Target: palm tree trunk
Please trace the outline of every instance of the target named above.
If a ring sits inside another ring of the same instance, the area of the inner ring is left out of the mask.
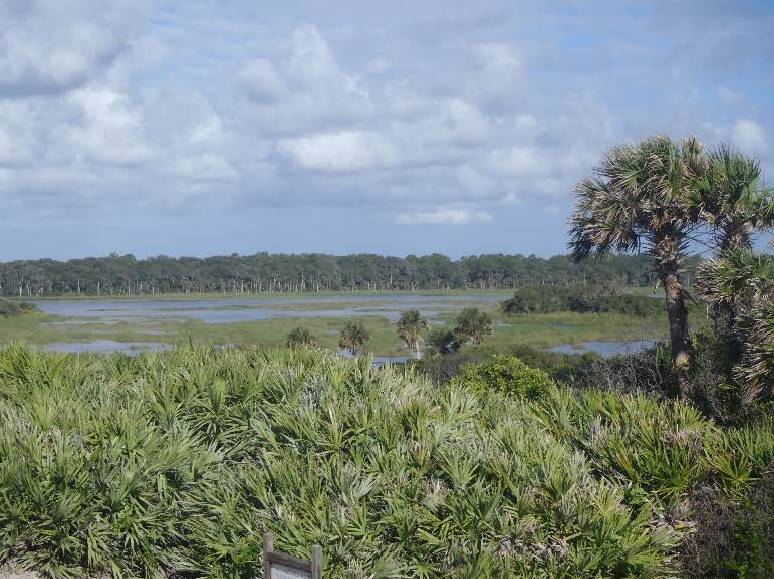
[[[662,281],[665,290],[670,332],[671,358],[677,379],[680,397],[684,397],[688,394],[687,389],[687,372],[690,365],[692,351],[688,326],[688,314],[685,302],[685,291],[679,278],[677,264],[674,263],[662,268]]]

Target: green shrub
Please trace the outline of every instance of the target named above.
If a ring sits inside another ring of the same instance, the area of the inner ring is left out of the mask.
[[[515,356],[494,355],[486,361],[476,364],[467,364],[462,367],[460,372],[452,379],[452,384],[468,388],[476,392],[481,393],[489,390],[508,394],[512,394],[529,399],[538,399],[545,395],[553,386],[552,380],[545,371],[528,366]]]
[[[28,302],[17,302],[0,298],[0,317],[13,317],[37,311],[36,305]]]
[[[441,388],[393,368],[373,370],[368,359],[348,360],[302,347],[273,350],[184,348],[130,357],[46,354],[15,346],[0,352],[0,563],[31,569],[47,577],[260,577],[262,530],[274,532],[277,548],[305,558],[312,543],[323,543],[326,578],[400,577],[675,577],[674,557],[692,522],[678,510],[700,483],[741,497],[758,479],[771,453],[772,423],[731,431],[721,430],[683,403],[661,402],[651,397],[545,387],[535,402],[493,391],[484,396],[454,384]],[[751,536],[762,537],[759,525]]]

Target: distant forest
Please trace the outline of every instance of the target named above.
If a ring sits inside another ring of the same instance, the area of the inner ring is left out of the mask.
[[[556,256],[546,259],[533,256],[495,254],[463,257],[455,260],[440,254],[421,256],[394,257],[371,254],[336,256],[320,254],[278,254],[258,253],[250,256],[231,255],[202,258],[160,256],[140,260],[131,254],[69,260],[64,262],[49,259],[16,261],[0,263],[0,295],[12,296],[101,295],[119,295],[210,292],[239,293],[378,290],[477,289],[515,288],[527,285],[565,285],[584,284],[647,285],[655,282],[647,256],[620,255],[595,258],[576,264],[567,256]]]

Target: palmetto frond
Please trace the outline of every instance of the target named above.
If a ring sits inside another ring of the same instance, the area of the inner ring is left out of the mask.
[[[768,256],[756,255],[749,251],[740,250],[726,252],[718,259],[705,261],[699,267],[697,274],[697,290],[704,300],[711,306],[723,306],[751,304],[755,300],[774,291],[774,261]]]
[[[643,242],[651,246],[656,244],[658,235],[682,235],[694,226],[688,203],[688,192],[693,190],[703,168],[701,146],[695,139],[688,139],[680,146],[666,137],[654,137],[636,145],[621,145],[610,150],[595,170],[593,177],[583,179],[575,188],[576,210],[571,219],[571,250],[577,260],[593,252],[604,253],[611,251],[630,252],[639,249]]]
[[[745,352],[740,362],[735,369],[736,378],[742,383],[747,385],[751,398],[763,394],[770,398],[774,392],[774,292],[760,296],[741,316],[740,325],[746,334]]]
[[[275,350],[187,348],[128,357],[56,356],[16,347],[0,352],[0,564],[14,563],[48,577],[260,577],[262,530],[272,531],[278,548],[308,558],[311,543],[324,544],[326,578],[404,577],[674,577],[670,561],[685,529],[664,519],[670,506],[683,501],[698,480],[741,489],[774,458],[770,424],[726,434],[686,405],[604,392],[549,388],[533,403],[495,393],[476,393],[463,384],[440,389],[419,378],[390,368],[372,372],[368,364],[305,348]],[[747,462],[742,473],[725,459],[731,455]]]
[[[774,192],[763,187],[760,165],[757,159],[745,155],[725,145],[722,145],[709,153],[707,169],[698,189],[692,198],[692,202],[699,212],[700,217],[714,229],[717,246],[724,250],[750,248],[753,233],[774,227]]]

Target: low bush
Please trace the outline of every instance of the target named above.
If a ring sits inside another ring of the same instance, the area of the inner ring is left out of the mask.
[[[462,367],[460,372],[453,378],[451,384],[468,388],[478,393],[483,393],[487,391],[494,391],[507,394],[513,394],[528,399],[538,399],[544,396],[548,390],[554,387],[552,380],[546,372],[529,366],[514,356],[494,355],[485,361],[477,364],[467,364]]]
[[[37,311],[37,309],[35,305],[28,302],[20,302],[8,300],[0,298],[0,317],[13,317],[32,312]]]
[[[562,377],[570,387],[583,390],[590,389],[608,390],[629,393],[651,393],[666,397],[674,397],[676,391],[668,346],[658,344],[657,346],[639,353],[615,356],[607,359],[589,359],[587,364],[581,364],[567,369],[562,373]]]

